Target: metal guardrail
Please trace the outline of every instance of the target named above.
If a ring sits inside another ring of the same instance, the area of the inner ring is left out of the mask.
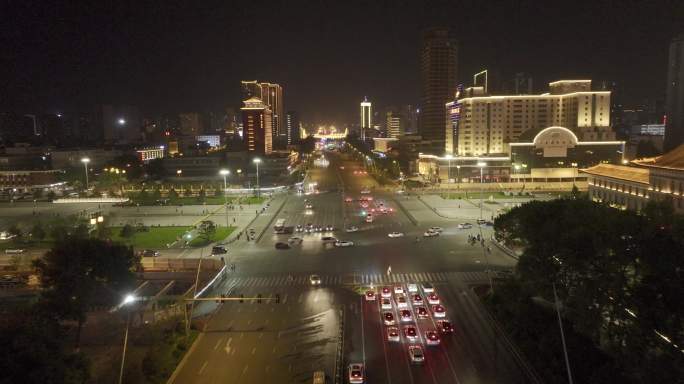
[[[59,198],[52,201],[52,203],[56,204],[75,203],[122,203],[127,202],[131,199],[127,198]]]
[[[346,311],[343,305],[340,310],[340,326],[338,338],[337,354],[335,363],[334,382],[337,384],[343,384],[343,372],[342,365],[343,367],[344,345],[344,334],[346,318]]]

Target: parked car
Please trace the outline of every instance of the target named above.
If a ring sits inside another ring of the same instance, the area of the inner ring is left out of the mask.
[[[282,242],[278,242],[275,244],[275,248],[278,249],[285,250],[290,249],[290,245],[286,243]]]
[[[140,253],[142,257],[157,257],[161,254],[158,251],[149,249],[146,249],[140,252]]]
[[[219,246],[216,246],[212,247],[212,255],[220,255],[225,254],[229,251],[223,246],[217,245]]]

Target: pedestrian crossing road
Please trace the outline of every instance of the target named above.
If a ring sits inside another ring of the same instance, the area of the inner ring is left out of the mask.
[[[335,275],[320,275],[322,286],[367,285],[382,285],[398,283],[442,282],[452,280],[457,280],[466,283],[484,283],[488,281],[489,277],[486,272],[426,272],[424,273],[394,273],[389,275],[383,274],[357,274]],[[310,285],[310,275],[275,275],[273,276],[230,277],[226,280],[229,286],[251,287],[266,286],[287,286]],[[491,277],[495,277],[495,272],[493,272]]]

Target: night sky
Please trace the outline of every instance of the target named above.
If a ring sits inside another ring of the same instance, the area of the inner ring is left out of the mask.
[[[299,110],[305,122],[356,122],[359,102],[365,94],[377,105],[418,104],[420,93],[419,57],[422,28],[433,26],[448,26],[460,42],[458,78],[468,86],[473,73],[485,67],[508,78],[517,72],[530,72],[540,92],[548,81],[564,78],[584,78],[618,80],[630,101],[664,96],[668,43],[684,24],[684,1],[562,1],[506,1],[309,1],[263,1],[121,2],[95,1],[68,5],[46,1],[3,1],[0,11],[0,110],[64,112],[89,109],[97,103],[137,104],[146,116],[168,112],[217,110],[226,106],[240,107],[240,79],[279,82],[285,89],[285,108]]]

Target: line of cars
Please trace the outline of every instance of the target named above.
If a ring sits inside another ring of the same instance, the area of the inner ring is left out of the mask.
[[[386,338],[388,342],[401,342],[402,336],[408,344],[407,352],[412,363],[421,364],[426,360],[423,348],[423,343],[428,346],[440,345],[441,339],[440,334],[444,335],[453,333],[453,328],[450,321],[446,317],[446,311],[432,284],[423,282],[420,287],[416,284],[398,285],[391,287],[381,287],[379,302],[383,324],[385,325]],[[375,290],[368,290],[365,295],[366,301],[375,301],[377,296]],[[428,329],[421,334],[421,329],[416,322],[430,320],[433,324],[428,323]]]

